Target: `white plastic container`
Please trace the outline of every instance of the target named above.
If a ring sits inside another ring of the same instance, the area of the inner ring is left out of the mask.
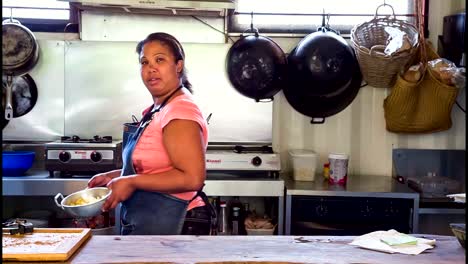
[[[330,165],[330,172],[329,183],[334,184],[346,184],[347,180],[348,166],[348,159],[349,159],[347,154],[339,153],[331,153],[328,157]]]
[[[293,179],[296,181],[314,181],[318,159],[318,154],[313,151],[309,150],[301,149],[294,150],[289,151],[290,158],[292,162],[293,172]]]

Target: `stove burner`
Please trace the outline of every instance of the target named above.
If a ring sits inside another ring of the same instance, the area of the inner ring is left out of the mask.
[[[71,136],[73,137],[65,136],[61,137],[61,142],[64,143],[112,143],[112,136],[107,136],[101,137],[97,135],[96,135],[91,139],[81,139],[79,136],[75,135]]]

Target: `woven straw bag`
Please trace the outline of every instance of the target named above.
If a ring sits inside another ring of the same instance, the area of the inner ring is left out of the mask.
[[[356,25],[351,31],[351,42],[356,54],[364,80],[370,85],[374,87],[385,88],[391,87],[395,82],[398,72],[406,66],[416,52],[419,44],[418,40],[419,38],[418,31],[416,27],[404,21],[396,19],[393,8],[387,4],[383,4],[377,7],[375,15],[372,20]],[[385,27],[389,27],[396,28],[406,33],[410,41],[411,49],[389,55],[383,52],[387,44],[388,34],[385,30]],[[392,9],[393,17],[389,16],[382,18],[378,18],[378,9],[383,6],[388,6]]]
[[[415,83],[406,81],[399,75],[388,97],[384,99],[383,107],[386,124],[386,129],[391,132],[400,133],[429,133],[447,130],[451,128],[452,124],[451,117],[451,112],[458,94],[458,88],[443,83],[436,78],[431,68],[426,66],[424,75],[419,82]],[[427,66],[427,59],[432,60],[439,57],[429,45],[421,45],[422,60]]]

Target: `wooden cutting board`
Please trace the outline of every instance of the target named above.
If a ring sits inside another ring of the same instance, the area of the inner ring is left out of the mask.
[[[87,228],[34,228],[34,232],[32,234],[12,235],[4,231],[2,235],[2,260],[7,261],[66,261],[91,235],[91,229]]]

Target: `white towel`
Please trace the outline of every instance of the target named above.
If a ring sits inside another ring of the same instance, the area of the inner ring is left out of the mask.
[[[455,199],[454,200],[454,202],[463,203],[465,203],[466,199],[466,194],[464,193],[461,193],[457,194],[452,194],[446,195],[447,197]]]
[[[417,255],[426,250],[434,247],[436,241],[422,238],[416,238],[417,243],[413,245],[405,245],[391,246],[383,242],[382,243],[382,239],[397,239],[405,234],[399,232],[393,229],[386,231],[377,231],[366,234],[355,238],[349,245],[353,245],[368,249],[390,253],[400,253],[404,254]]]

